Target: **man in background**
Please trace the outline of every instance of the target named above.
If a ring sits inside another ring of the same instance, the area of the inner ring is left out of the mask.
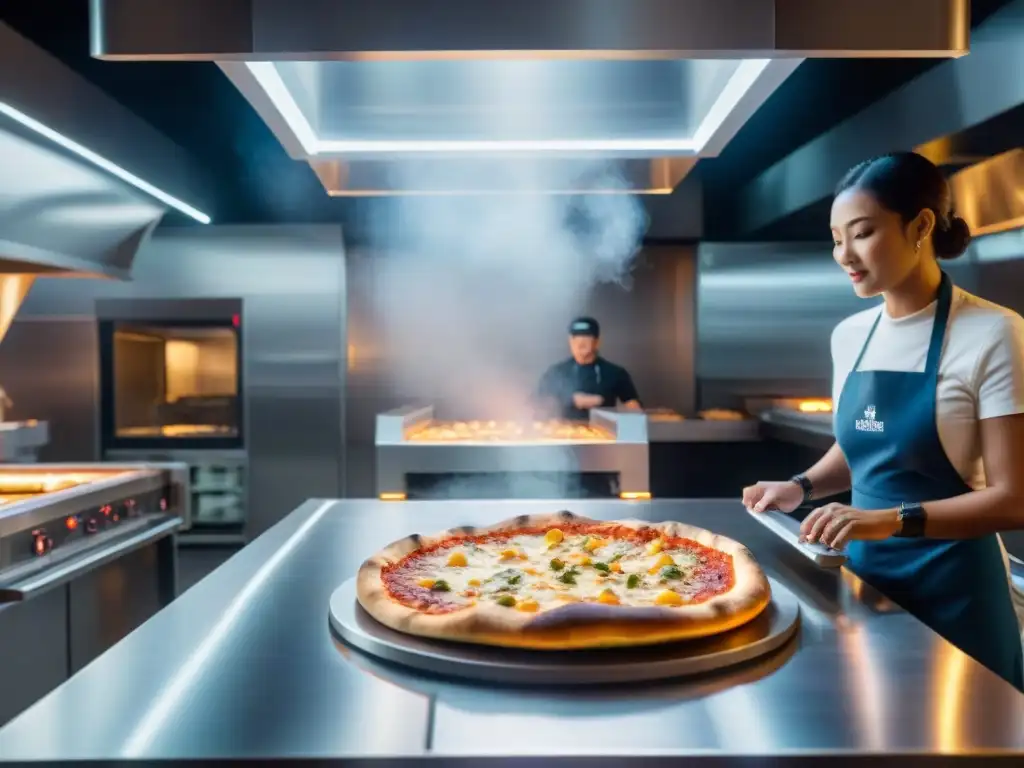
[[[550,367],[541,378],[537,389],[536,398],[541,407],[566,419],[586,421],[592,408],[615,408],[620,402],[629,408],[640,408],[639,396],[629,373],[622,367],[606,360],[599,355],[600,339],[600,326],[593,317],[579,317],[571,323],[569,329],[569,342],[571,357]]]

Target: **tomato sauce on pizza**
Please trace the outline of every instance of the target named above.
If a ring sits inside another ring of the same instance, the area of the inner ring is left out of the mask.
[[[663,535],[652,529],[638,529],[614,523],[567,523],[472,535],[454,535],[411,552],[382,569],[381,578],[389,595],[401,604],[431,613],[450,613],[486,601],[511,610],[539,613],[573,602],[588,602],[609,605],[676,607],[699,604],[730,590],[736,582],[732,556],[684,537]]]

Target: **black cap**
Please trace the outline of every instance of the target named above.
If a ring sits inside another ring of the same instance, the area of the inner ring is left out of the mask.
[[[599,324],[594,318],[588,317],[578,317],[569,325],[569,334],[572,336],[590,336],[596,338],[600,337],[600,328]]]

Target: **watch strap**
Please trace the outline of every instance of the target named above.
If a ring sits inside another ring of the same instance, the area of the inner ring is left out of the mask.
[[[814,489],[813,485],[807,476],[803,474],[799,474],[792,477],[790,481],[799,485],[803,492],[803,503],[812,499]]]
[[[903,538],[918,538],[923,537],[927,517],[923,505],[917,502],[903,502],[898,509],[898,517],[901,527],[895,536]]]

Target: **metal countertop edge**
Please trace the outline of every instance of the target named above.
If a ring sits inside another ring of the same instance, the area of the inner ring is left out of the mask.
[[[947,755],[918,752],[900,752],[878,753],[846,751],[780,751],[769,755],[747,754],[726,754],[715,750],[654,754],[605,754],[551,755],[545,754],[509,756],[462,754],[429,754],[407,757],[349,757],[165,758],[46,761],[45,765],[69,764],[89,768],[130,766],[134,768],[165,768],[169,765],[212,766],[227,768],[267,765],[284,768],[291,766],[328,766],[342,768],[397,768],[410,765],[449,766],[456,768],[524,768],[528,766],[566,768],[660,768],[683,765],[729,768],[740,766],[763,768],[820,768],[823,759],[827,759],[829,768],[870,766],[874,768],[916,768],[920,766],[959,765],[1020,766],[1020,755],[981,752],[964,755]],[[37,768],[44,763],[36,761],[3,761],[4,768]]]

